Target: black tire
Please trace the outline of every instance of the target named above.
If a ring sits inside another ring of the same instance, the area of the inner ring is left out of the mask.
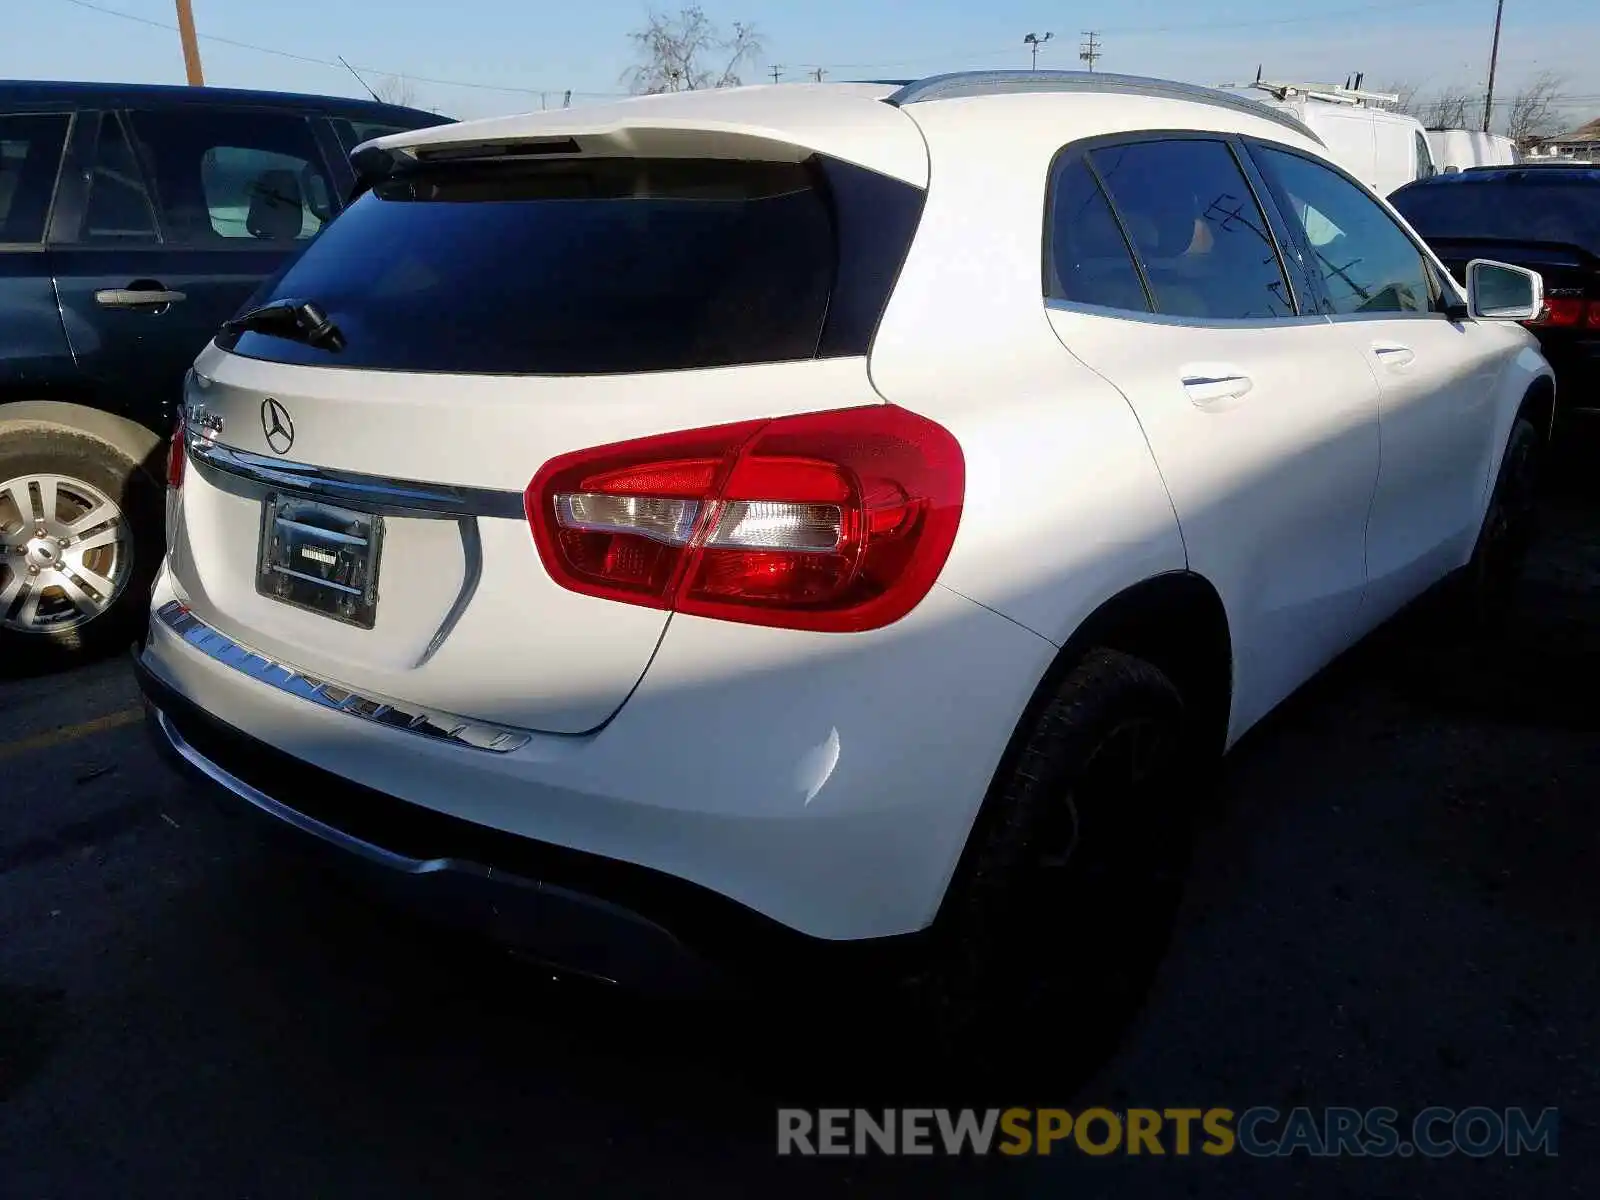
[[[1546,442],[1530,419],[1519,415],[1511,430],[1472,558],[1458,579],[1454,601],[1454,629],[1471,637],[1492,638],[1504,632],[1514,611],[1524,567],[1537,532],[1540,473]]]
[[[905,982],[919,1035],[940,1045],[942,1061],[959,1063],[969,1075],[994,1080],[1045,1066],[1072,1074],[1090,1072],[1114,1046],[1124,1026],[1136,1014],[1169,940],[1188,864],[1195,796],[1185,794],[1184,762],[1194,763],[1182,696],[1166,675],[1145,661],[1114,651],[1097,648],[1076,665],[1026,732],[1011,765],[996,782],[940,914],[928,965]],[[1044,1046],[1035,1034],[1046,1029],[1058,1040]]]
[[[111,571],[114,599],[103,611],[86,619],[78,614],[60,589],[46,590],[40,602],[41,616],[21,629],[25,593],[0,605],[0,670],[10,673],[66,666],[124,648],[138,638],[147,615],[150,589],[163,552],[164,489],[145,469],[103,441],[67,430],[37,427],[5,434],[0,441],[0,563],[0,596],[4,596],[27,565],[17,552],[23,540],[34,533],[6,486],[9,481],[44,476],[63,477],[57,511],[70,516],[80,496],[98,494],[116,506],[125,536],[104,555],[92,550],[94,569]],[[36,507],[43,503],[39,491],[27,490],[27,496]]]

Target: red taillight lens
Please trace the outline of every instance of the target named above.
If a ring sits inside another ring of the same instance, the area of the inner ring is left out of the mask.
[[[526,490],[528,516],[543,562],[558,584],[585,594],[726,620],[823,631],[858,631],[887,625],[908,613],[930,590],[954,542],[964,491],[964,464],[956,439],[939,425],[894,406],[872,406],[676,433],[564,455],[545,465]]]
[[[1588,304],[1587,311],[1587,317],[1586,324],[1587,328],[1594,330],[1600,330],[1600,301],[1592,301]]]
[[[186,424],[184,407],[180,404],[178,409],[167,457],[167,484],[169,488],[181,488],[184,480],[187,457],[186,452]]]
[[[1538,317],[1527,324],[1543,327],[1573,328],[1582,325],[1585,319],[1586,303],[1580,299],[1564,297],[1546,297],[1544,309]]]

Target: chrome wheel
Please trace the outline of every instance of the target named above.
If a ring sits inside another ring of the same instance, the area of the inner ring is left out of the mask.
[[[21,476],[0,482],[0,627],[28,633],[48,634],[78,627],[104,613],[115,603],[129,579],[134,541],[120,506],[93,485],[67,476],[41,473]]]

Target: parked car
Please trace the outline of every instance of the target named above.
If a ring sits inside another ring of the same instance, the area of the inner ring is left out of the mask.
[[[1505,135],[1465,129],[1428,129],[1426,135],[1432,158],[1440,173],[1452,173],[1477,167],[1514,165],[1520,161],[1520,154],[1513,139]]]
[[[34,651],[67,652],[131,641],[143,624],[148,588],[160,558],[164,452],[188,367],[221,323],[335,216],[354,181],[347,153],[369,137],[444,123],[436,114],[370,102],[228,89],[0,81],[0,659]]]
[[[1413,185],[1394,194],[1392,202],[1459,280],[1473,258],[1492,258],[1532,268],[1542,276],[1546,309],[1530,324],[1557,376],[1561,420],[1600,417],[1600,165],[1532,163],[1506,168],[1475,169]]]
[[[847,1003],[901,994],[890,1027],[1013,1028],[1038,1004],[1057,1022],[1126,978],[1119,954],[1160,940],[1205,768],[1328,661],[1430,586],[1455,579],[1462,605],[1492,609],[1515,572],[1553,385],[1523,318],[1541,304],[1532,272],[1480,263],[1466,288],[1297,121],[1221,91],[1116,76],[1042,72],[945,75],[909,85],[779,86],[700,91],[393,135],[360,152],[366,191],[195,363],[171,486],[172,537],[137,669],[159,747],[241,810],[335,850],[428,910],[482,924],[540,959],[620,983],[688,983],[707,959],[771,978],[863,980]]]

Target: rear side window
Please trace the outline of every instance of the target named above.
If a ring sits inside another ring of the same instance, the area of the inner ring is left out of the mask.
[[[163,228],[168,242],[197,246],[295,242],[310,239],[332,215],[332,190],[308,120],[297,113],[256,109],[186,108],[133,113],[133,129],[152,167]]]
[[[1054,299],[1125,310],[1149,311],[1149,301],[1125,237],[1100,186],[1082,159],[1065,159],[1058,168],[1053,183],[1047,235],[1047,295]]]
[[[1390,200],[1418,232],[1428,239],[1491,238],[1518,241],[1542,241],[1571,244],[1600,256],[1600,171],[1586,179],[1531,181],[1515,180],[1456,181],[1403,189]]]
[[[1176,139],[1097,148],[1089,155],[1128,233],[1147,277],[1157,312],[1180,317],[1230,320],[1279,318],[1295,316],[1294,302],[1264,216],[1227,142],[1201,139]]]
[[[0,115],[0,244],[36,244],[42,241],[69,121],[66,115]]]
[[[345,337],[340,350],[254,332],[221,343],[249,357],[327,366],[426,372],[554,375],[647,372],[864,354],[920,215],[922,191],[859,168],[820,159],[804,163],[596,158],[543,163],[455,164],[427,167],[378,183],[354,202],[281,277],[251,302],[294,297],[317,302]]]

